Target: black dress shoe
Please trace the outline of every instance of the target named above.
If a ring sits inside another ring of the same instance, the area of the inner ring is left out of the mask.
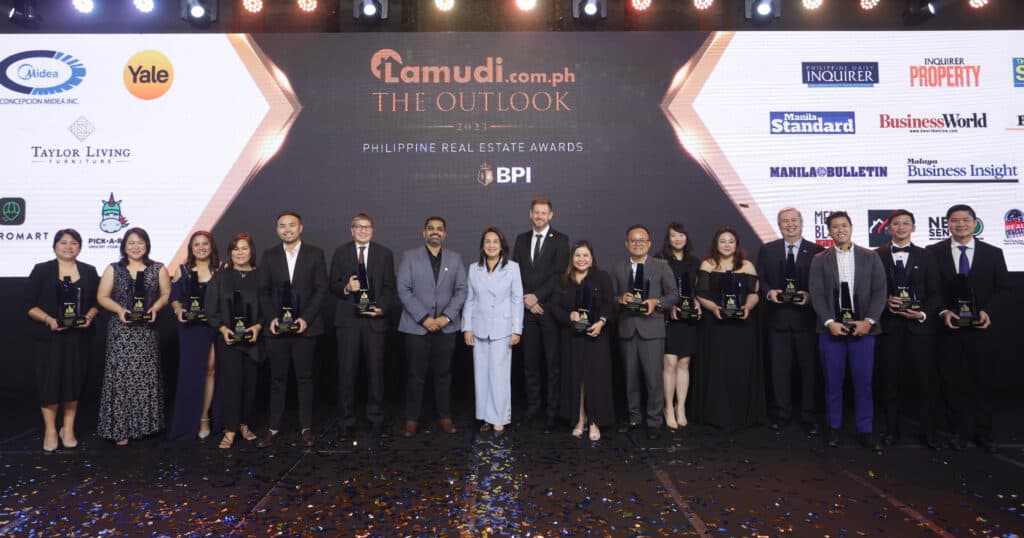
[[[623,423],[618,426],[617,431],[619,433],[627,433],[631,431],[636,430],[640,425],[636,423],[629,422]]]
[[[782,421],[774,421],[769,424],[769,429],[775,432],[779,432],[785,428],[785,423]]]
[[[336,435],[336,440],[345,440],[349,439],[353,437],[354,429],[352,426],[339,426]]]
[[[981,448],[985,450],[990,454],[999,454],[999,449],[993,442],[991,438],[984,436],[977,436],[975,439],[975,443]]]
[[[819,428],[815,422],[804,422],[803,425],[805,431],[808,436],[817,436],[819,433]]]
[[[829,428],[826,442],[827,446],[831,448],[837,448],[840,444],[840,435],[838,430],[836,429]]]
[[[311,447],[315,446],[316,442],[316,438],[311,428],[304,428],[301,432],[300,436],[303,446],[307,447]]]
[[[271,447],[274,443],[277,433],[274,432],[268,429],[258,440],[256,446],[259,448],[266,448]]]
[[[371,428],[371,432],[373,436],[380,437],[387,437],[387,432],[384,426],[383,422],[379,422],[372,424]]]
[[[956,451],[962,451],[967,448],[967,444],[961,437],[954,435],[949,443],[950,448]]]
[[[898,435],[892,434],[887,433],[887,434],[882,435],[881,439],[882,443],[886,446],[891,446],[895,444],[898,440]]]
[[[651,441],[655,441],[659,439],[659,435],[658,430],[657,428],[648,428],[647,433],[647,439]]]
[[[940,451],[943,447],[941,442],[935,434],[927,434],[924,438],[924,443],[926,447],[933,451]]]
[[[543,430],[543,434],[550,434],[554,431],[555,427],[555,419],[550,417],[545,419]]]
[[[862,433],[861,436],[861,444],[866,448],[873,451],[882,451],[883,447],[879,441],[878,436],[873,433]]]

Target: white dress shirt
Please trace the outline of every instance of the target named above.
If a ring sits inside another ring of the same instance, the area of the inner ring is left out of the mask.
[[[301,240],[296,242],[294,249],[290,250],[288,249],[287,245],[283,245],[289,274],[289,281],[293,281],[295,267],[301,246]]]
[[[534,262],[533,256],[538,248],[543,249],[543,243],[550,230],[550,225],[549,225],[539,232],[534,229],[530,229],[532,233],[530,249],[531,262]],[[537,238],[539,234],[540,238]],[[540,243],[538,247],[538,242]]]

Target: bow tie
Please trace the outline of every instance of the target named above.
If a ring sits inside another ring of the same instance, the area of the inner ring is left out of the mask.
[[[893,254],[898,253],[907,253],[909,254],[911,250],[911,246],[902,247],[892,246],[891,251]]]

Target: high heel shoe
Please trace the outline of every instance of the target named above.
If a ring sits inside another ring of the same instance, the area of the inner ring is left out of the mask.
[[[236,435],[234,432],[225,432],[218,446],[219,449],[230,449],[235,441]]]
[[[257,439],[257,435],[246,425],[241,425],[239,432],[242,438],[247,441],[253,441]]]
[[[678,429],[678,425],[674,416],[674,412],[671,407],[667,407],[664,411],[665,426],[670,430],[674,431]]]
[[[58,440],[55,441],[51,448],[48,447],[46,443],[46,435],[44,432],[43,444],[42,451],[47,454],[51,454],[55,452],[59,447],[59,431],[58,433]]]
[[[74,443],[67,443],[63,436],[63,427],[58,432],[58,438],[61,445],[66,449],[74,449],[78,447],[77,439]]]
[[[582,439],[583,431],[582,427],[576,427],[571,431],[572,436],[578,439]]]
[[[210,436],[211,432],[209,429],[209,425],[210,419],[204,418],[200,420],[201,424],[200,429],[198,433],[198,437],[200,440],[204,440]],[[202,429],[203,425],[206,425],[207,428],[204,432]]]
[[[599,428],[594,424],[590,425],[589,439],[593,442],[599,441],[601,437]]]
[[[685,414],[685,409],[680,405],[676,410],[676,420],[679,428],[685,428],[688,424]]]

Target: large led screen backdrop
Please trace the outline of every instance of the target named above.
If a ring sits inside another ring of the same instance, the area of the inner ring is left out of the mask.
[[[803,210],[807,237],[828,243],[823,221],[829,210],[844,209],[852,214],[858,244],[876,247],[886,240],[885,217],[893,208],[908,208],[917,215],[916,242],[926,244],[946,237],[943,214],[951,203],[971,203],[979,213],[978,237],[1004,248],[1011,271],[1024,270],[1024,195],[1019,182],[1024,144],[1024,32],[905,32],[899,33],[565,33],[313,35],[0,35],[0,276],[21,277],[50,254],[51,233],[72,226],[85,236],[82,259],[101,266],[115,259],[124,228],[141,225],[151,233],[155,260],[181,259],[184,239],[195,229],[212,228],[220,240],[237,231],[251,231],[261,248],[273,242],[273,215],[286,208],[302,212],[309,240],[330,248],[346,239],[349,216],[363,210],[377,219],[377,237],[398,250],[416,245],[424,218],[435,213],[449,219],[449,245],[471,255],[483,228],[494,223],[510,233],[526,229],[529,200],[542,195],[555,201],[555,228],[595,242],[599,260],[622,255],[625,226],[639,221],[653,228],[657,243],[668,221],[684,220],[701,252],[718,225],[737,226],[749,249],[775,236],[775,213],[788,205]]]

